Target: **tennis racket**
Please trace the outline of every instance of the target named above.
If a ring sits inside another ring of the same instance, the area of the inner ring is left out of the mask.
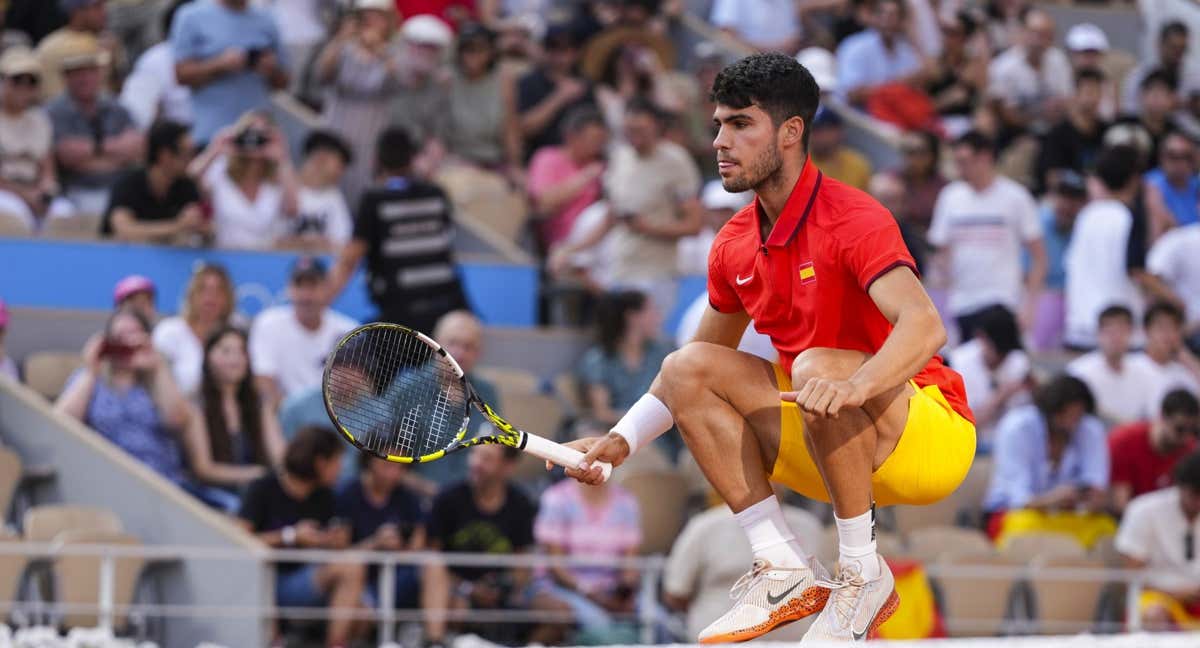
[[[403,463],[423,463],[440,459],[449,453],[484,444],[499,444],[517,448],[560,466],[575,467],[585,458],[582,452],[518,429],[497,414],[473,389],[456,360],[429,336],[403,326],[386,323],[372,323],[355,328],[343,337],[327,359],[322,384],[325,407],[334,426],[354,447],[383,459]],[[494,433],[467,438],[471,406],[483,414],[495,429]],[[611,464],[599,463],[605,480],[611,474]]]

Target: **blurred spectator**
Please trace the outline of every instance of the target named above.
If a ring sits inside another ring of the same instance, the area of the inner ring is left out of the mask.
[[[1193,451],[1200,435],[1200,404],[1195,395],[1185,390],[1177,389],[1167,393],[1158,406],[1156,415],[1151,420],[1132,423],[1113,429],[1108,439],[1111,462],[1111,485],[1112,505],[1116,513],[1123,514],[1132,498],[1170,486],[1173,469],[1178,461]]]
[[[417,144],[419,153],[414,159],[414,167],[419,177],[431,177],[444,156],[450,118],[450,82],[452,72],[446,64],[446,53],[453,43],[453,34],[445,22],[430,15],[416,15],[405,20],[400,29],[402,44],[400,74],[402,86],[390,101],[391,126],[404,127]]]
[[[1034,121],[1056,121],[1065,100],[1071,96],[1074,88],[1071,65],[1065,53],[1054,44],[1056,36],[1054,19],[1047,12],[1037,9],[1023,11],[1020,43],[1006,49],[991,62],[988,73],[988,95],[1000,101],[1004,122],[1011,127],[1027,127]]]
[[[1164,72],[1172,81],[1171,85],[1176,88],[1182,81],[1196,79],[1200,73],[1190,61],[1188,56],[1189,30],[1184,22],[1177,20],[1171,20],[1164,23],[1159,29],[1157,45],[1157,60],[1143,61],[1128,74],[1122,87],[1121,113],[1136,114],[1139,108],[1139,93],[1145,78],[1156,71]]]
[[[1072,68],[1076,75],[1076,85],[1078,93],[1078,75],[1082,70],[1089,69],[1103,70],[1107,62],[1110,45],[1105,32],[1094,23],[1080,23],[1071,26],[1063,39]],[[1102,84],[1098,106],[1098,113],[1101,119],[1108,121],[1114,118],[1118,113],[1118,88],[1116,80],[1105,77]]]
[[[1100,116],[1100,105],[1105,79],[1103,72],[1095,68],[1085,68],[1075,72],[1075,93],[1067,100],[1065,116],[1050,128],[1043,138],[1036,164],[1035,179],[1038,189],[1045,190],[1055,186],[1058,175],[1064,171],[1071,171],[1080,174],[1090,171],[1102,147],[1104,135],[1110,125]]]
[[[983,5],[987,21],[986,27],[992,50],[996,52],[1000,52],[1017,45],[1022,41],[1024,27],[1023,22],[1023,17],[1031,4],[1028,0],[986,0]]]
[[[940,263],[949,269],[949,312],[955,317],[962,341],[974,336],[974,315],[984,308],[999,304],[1017,312],[1024,329],[1030,322],[1046,276],[1046,256],[1036,204],[1027,189],[1010,179],[997,173],[993,141],[978,132],[970,131],[954,142],[953,151],[961,179],[950,183],[938,194],[928,235],[929,243],[936,248]],[[1023,246],[1033,259],[1030,269],[1022,282],[1021,254]]]
[[[118,281],[114,288],[113,299],[114,311],[127,308],[140,314],[145,320],[153,325],[159,320],[155,302],[156,294],[156,288],[153,282],[145,276],[139,275],[129,275]]]
[[[467,310],[456,310],[443,315],[432,329],[432,337],[457,361],[465,376],[482,400],[498,411],[503,411],[503,404],[496,386],[490,381],[474,372],[484,351],[484,331],[482,322]],[[467,452],[451,453],[438,461],[419,465],[415,473],[428,480],[440,487],[461,479],[467,471]],[[490,423],[479,413],[472,408],[468,426],[473,432],[482,426],[490,429]]]
[[[62,172],[61,180],[66,197],[84,214],[101,214],[107,206],[111,187],[124,171],[130,169],[144,158],[145,139],[126,110],[113,99],[105,94],[102,85],[102,70],[107,67],[108,55],[95,43],[81,43],[63,48],[62,70],[67,90],[46,106],[53,127],[56,159]]]
[[[43,74],[41,90],[43,99],[50,100],[62,93],[65,89],[63,75],[66,70],[63,65],[66,60],[76,55],[82,49],[95,49],[104,53],[100,83],[100,87],[107,87],[112,70],[122,70],[124,66],[122,46],[111,34],[105,32],[107,25],[107,0],[43,0],[48,3],[56,1],[67,19],[67,24],[47,35],[37,43],[37,55],[42,64]]]
[[[583,556],[607,558],[613,560],[635,556],[642,541],[641,519],[637,500],[626,490],[615,484],[586,485],[571,479],[563,479],[542,494],[534,527],[534,538],[550,556]],[[590,567],[571,567],[555,566],[549,568],[550,592],[570,606],[583,635],[575,640],[584,643],[632,642],[637,640],[632,627],[640,576],[637,570],[598,566]]]
[[[189,408],[161,355],[151,345],[149,324],[138,314],[127,309],[112,314],[105,327],[104,332],[89,339],[82,352],[83,367],[72,376],[55,403],[55,409],[85,423],[101,435],[165,478],[197,495],[201,495],[187,479],[182,454],[175,434],[188,422]],[[224,498],[204,498],[228,511],[228,495]]]
[[[1172,131],[1162,138],[1158,151],[1158,166],[1145,174],[1145,197],[1148,214],[1152,225],[1151,240],[1157,240],[1160,234],[1174,227],[1200,222],[1200,177],[1197,173],[1196,143],[1182,131]]]
[[[990,441],[994,424],[1007,412],[1027,403],[1032,382],[1032,362],[1022,346],[1021,333],[1013,313],[1001,304],[983,309],[973,318],[975,326],[972,337],[948,353],[949,364],[962,376],[968,397],[968,404],[974,413],[977,430],[981,440]]]
[[[939,19],[943,45],[941,53],[933,62],[933,70],[924,87],[948,127],[967,122],[983,91],[987,88],[988,51],[973,45],[979,26],[969,13],[961,11],[952,16]]]
[[[668,608],[686,612],[686,638],[695,637],[709,624],[728,610],[730,590],[744,573],[746,562],[753,562],[750,546],[728,506],[720,504],[690,518],[676,539],[667,559],[663,574],[664,599]],[[822,555],[823,532],[820,522],[813,514],[799,508],[784,504],[783,512],[789,528],[810,556]],[[771,637],[778,641],[799,641],[805,629],[803,625],[798,626],[775,630]]]
[[[288,86],[287,61],[277,24],[265,9],[250,6],[249,0],[212,0],[192,3],[179,10],[172,25],[170,40],[175,60],[175,72],[178,83],[191,88],[194,119],[193,135],[200,146],[207,146],[220,130],[239,120],[248,111],[268,109],[270,102],[270,91]]]
[[[1181,459],[1174,469],[1175,486],[1145,494],[1130,502],[1115,541],[1115,547],[1124,559],[1127,568],[1148,570],[1147,586],[1136,603],[1142,627],[1150,631],[1193,630],[1200,625],[1200,556],[1197,550],[1197,539],[1200,535],[1200,451]]]
[[[867,29],[845,39],[837,48],[836,55],[838,70],[838,91],[855,104],[864,103],[875,89],[883,85],[895,83],[919,83],[925,73],[919,53],[908,40],[905,31],[907,12],[903,0],[873,0],[873,16],[871,24]]]
[[[1143,77],[1139,91],[1139,107],[1135,113],[1124,116],[1121,122],[1135,126],[1149,136],[1151,144],[1146,158],[1151,165],[1160,160],[1159,150],[1165,138],[1177,128],[1174,114],[1179,105],[1176,94],[1178,84],[1164,70],[1155,70]]]
[[[303,159],[298,172],[297,215],[288,225],[288,233],[279,241],[279,246],[324,254],[340,250],[350,239],[353,225],[350,209],[339,185],[347,168],[353,164],[353,154],[348,144],[335,132],[327,130],[314,130],[307,135],[302,145]]]
[[[590,84],[578,73],[579,41],[574,29],[565,25],[555,24],[548,27],[542,41],[544,52],[540,65],[519,80],[517,90],[517,104],[521,132],[529,155],[542,148],[561,144],[564,133],[562,125],[564,117],[574,108],[580,105],[595,103]]]
[[[272,17],[278,28],[280,41],[286,54],[286,69],[290,82],[291,93],[300,94],[307,69],[320,45],[328,40],[327,14],[339,4],[328,0],[257,0],[257,4],[269,9]]]
[[[17,367],[12,358],[7,355],[4,344],[9,322],[9,315],[7,307],[4,301],[0,298],[0,373],[9,377],[15,381],[19,379]]]
[[[1152,413],[1166,393],[1173,389],[1180,388],[1186,389],[1195,394],[1200,394],[1200,360],[1184,344],[1184,311],[1174,303],[1160,301],[1152,304],[1147,308],[1143,321],[1145,336],[1144,355],[1153,371],[1153,379],[1142,387],[1144,394],[1149,396],[1147,411]]]
[[[511,483],[520,450],[500,445],[484,445],[472,449],[468,457],[469,467],[465,481],[449,487],[434,500],[429,521],[429,546],[432,551],[508,554],[529,552],[534,546],[533,527],[536,509],[534,503]],[[428,643],[441,645],[446,640],[447,624],[445,611],[451,609],[531,609],[535,611],[566,611],[566,605],[544,593],[532,594],[528,569],[451,566],[435,563],[427,566],[422,578],[421,606],[425,615],[425,635]],[[518,641],[512,635],[517,628],[510,624],[485,623],[476,625],[460,624],[464,631],[475,632],[495,641]],[[542,625],[520,643],[554,644],[561,634],[561,628]],[[510,633],[507,638],[497,637],[498,633]]]
[[[604,155],[610,137],[604,119],[598,111],[590,106],[573,109],[562,122],[563,145],[544,147],[535,153],[529,165],[527,188],[538,224],[541,244],[547,251],[562,242],[571,231],[579,214],[587,207],[599,200],[602,194],[602,179],[605,169]]]
[[[446,134],[448,151],[460,161],[498,171],[502,170],[512,179],[520,179],[522,162],[521,137],[516,111],[515,82],[499,70],[495,33],[482,25],[470,23],[463,26],[458,36],[455,59],[456,65],[449,92],[449,122]]]
[[[199,188],[186,172],[195,152],[189,127],[176,122],[161,121],[155,123],[148,132],[146,166],[127,173],[116,182],[101,224],[100,234],[126,241],[169,244],[202,242],[211,232],[211,224],[201,205]]]
[[[1093,416],[1095,401],[1084,382],[1062,374],[1035,390],[1034,403],[1009,411],[996,427],[993,455],[994,471],[982,506],[989,515],[989,532],[1000,540],[1021,532],[1053,529],[1072,534],[1086,545],[1096,526],[1112,526],[1074,514],[1101,512],[1107,505],[1110,466],[1104,424]],[[1055,512],[1064,512],[1062,517],[1055,517]]]
[[[0,55],[0,75],[3,79],[3,90],[0,94],[0,211],[20,217],[27,222],[31,231],[35,231],[44,219],[71,215],[74,206],[59,196],[59,189],[52,148],[54,135],[49,117],[39,106],[38,91],[41,68],[37,60],[26,47],[10,47]]]
[[[702,222],[701,231],[692,236],[681,238],[677,244],[678,271],[682,275],[706,275],[708,267],[708,257],[714,240],[717,233],[733,215],[752,202],[755,195],[751,192],[731,193],[725,190],[720,180],[709,180],[701,191]]]
[[[330,283],[330,301],[343,291],[360,262],[365,258],[370,297],[378,309],[377,319],[402,324],[421,331],[430,331],[440,317],[450,311],[467,307],[467,300],[456,270],[451,245],[452,222],[450,201],[441,188],[412,176],[412,163],[417,150],[406,130],[391,127],[380,136],[376,151],[377,185],[365,194],[359,206],[352,238],[340,253]],[[403,228],[393,227],[394,214],[402,214],[406,220]]]
[[[174,121],[183,124],[191,124],[193,119],[191,97],[191,90],[177,81],[175,70],[175,55],[169,40],[163,40],[147,49],[135,62],[132,70],[123,83],[119,98],[120,103],[128,110],[140,130],[148,130],[159,119]],[[193,0],[172,0],[170,6],[162,15],[162,33],[169,36],[175,16],[180,8]]]
[[[1186,315],[1186,330],[1189,335],[1200,332],[1200,223],[1172,229],[1157,240],[1149,252],[1146,263],[1148,271],[1164,283],[1173,294],[1173,299],[1179,301],[1184,306]]]
[[[609,244],[613,257],[611,279],[615,287],[637,289],[647,293],[661,312],[670,312],[675,301],[677,264],[676,247],[678,239],[696,234],[703,224],[698,197],[701,179],[696,164],[681,146],[663,139],[663,116],[657,108],[642,98],[630,102],[625,119],[625,141],[614,148],[604,179],[609,211],[605,226],[595,230],[589,239],[560,247],[551,261],[552,267],[561,267],[566,259],[578,252],[595,246],[611,231]]]
[[[657,307],[645,294],[634,291],[621,291],[604,295],[597,307],[596,344],[585,352],[578,365],[578,376],[585,395],[590,417],[596,424],[606,429],[615,424],[632,404],[648,390],[662,362],[673,348],[657,338],[661,325],[661,314]],[[671,440],[658,446],[670,457],[678,450],[674,437],[663,437]]]
[[[916,263],[917,271],[922,274],[926,270],[929,244],[925,232],[919,230],[906,221],[900,219],[894,215],[902,212],[902,206],[908,192],[908,187],[900,177],[886,173],[876,173],[871,179],[867,192],[873,197],[886,209],[893,214],[899,228],[903,242]]]
[[[350,545],[351,527],[337,517],[332,487],[337,483],[345,444],[330,430],[318,426],[302,429],[287,446],[281,468],[252,483],[245,494],[238,516],[243,527],[271,548],[344,549]],[[351,615],[361,606],[365,583],[365,565],[355,562],[333,562],[329,563],[277,563],[275,579],[275,604],[282,607],[330,607],[333,615],[327,627],[326,645],[336,647],[349,645],[356,634],[356,621]]]
[[[375,458],[366,453],[357,453],[360,479],[347,482],[336,495],[336,512],[347,519],[352,532],[351,539],[355,547],[363,550],[394,552],[423,550],[426,544],[426,521],[419,494],[405,488],[404,481],[411,468],[406,465]],[[416,565],[396,565],[394,605],[402,610],[418,607],[419,581]],[[378,588],[378,566],[368,566],[367,591],[376,602],[380,600]]]
[[[248,353],[246,333],[231,327],[219,330],[206,341],[200,394],[189,420],[184,439],[185,449],[192,474],[202,483],[224,489],[235,495],[251,482],[264,476],[282,460],[285,444],[272,408],[265,407],[255,385]]]
[[[767,52],[776,51],[791,55],[799,50],[804,38],[800,12],[800,4],[789,0],[714,0],[708,22],[749,49]]]
[[[354,0],[350,12],[344,15],[335,37],[326,44],[314,62],[314,78],[325,90],[323,122],[327,128],[336,128],[351,146],[354,160],[344,178],[342,185],[351,204],[357,204],[363,190],[369,185],[376,171],[373,167],[375,143],[390,119],[388,106],[391,98],[400,88],[400,66],[392,44],[396,20],[393,0]]]
[[[345,334],[358,325],[356,321],[326,307],[325,297],[328,293],[327,270],[323,261],[313,257],[301,257],[293,264],[287,289],[289,305],[268,308],[257,315],[250,332],[250,354],[256,373],[256,382],[265,402],[273,408],[283,399],[308,388],[320,385],[326,357]]]
[[[1150,362],[1142,355],[1131,353],[1131,341],[1134,331],[1134,318],[1129,308],[1118,304],[1103,309],[1099,315],[1096,338],[1099,348],[1072,361],[1066,367],[1067,372],[1085,382],[1096,399],[1099,415],[1109,423],[1122,424],[1146,419],[1151,412],[1147,410],[1147,391],[1153,382],[1154,372]]]
[[[1084,177],[1074,171],[1064,170],[1056,174],[1056,180],[1039,209],[1039,213],[1047,259],[1047,266],[1045,288],[1038,303],[1031,334],[1035,351],[1047,351],[1059,348],[1062,340],[1065,314],[1065,256],[1070,244],[1072,231],[1078,214],[1087,203],[1087,189]],[[1028,267],[1030,261],[1027,256],[1025,260]]]
[[[915,229],[923,240],[926,236],[932,220],[937,198],[948,182],[941,172],[940,153],[941,142],[937,135],[929,131],[905,133],[900,142],[900,150],[903,156],[901,166],[890,174],[899,180],[903,186],[902,198],[894,214],[900,221]]]
[[[844,134],[841,117],[832,110],[826,108],[818,111],[812,122],[808,146],[809,154],[812,161],[827,176],[866,192],[873,170],[867,158],[844,143]]]
[[[185,290],[183,305],[179,315],[163,319],[154,327],[153,338],[154,346],[168,361],[176,382],[183,393],[190,396],[197,394],[200,386],[204,356],[203,344],[213,333],[229,324],[234,308],[234,286],[225,268],[214,264],[201,264],[194,271]]]
[[[850,36],[857,34],[866,29],[873,19],[874,13],[874,8],[872,0],[850,0],[837,9],[831,27],[833,39],[838,46]]]
[[[288,144],[284,135],[265,112],[249,112],[232,125],[221,129],[201,154],[191,162],[187,172],[200,183],[210,201],[216,247],[264,250],[272,248],[293,222],[298,208],[298,184],[288,151]]]
[[[13,30],[26,34],[27,45],[30,40],[35,43],[41,40],[48,34],[62,26],[66,23],[66,17],[58,2],[43,0],[6,0],[6,11],[0,11],[4,16],[5,23],[8,30]]]
[[[1095,171],[1101,195],[1084,207],[1077,216],[1070,245],[1064,258],[1066,307],[1064,342],[1068,347],[1081,350],[1094,349],[1100,312],[1111,305],[1125,305],[1135,318],[1140,317],[1143,305],[1138,285],[1145,282],[1145,270],[1147,225],[1141,211],[1131,211],[1141,184],[1137,150],[1126,145],[1104,148],[1097,159]]]
[[[393,0],[397,10],[401,16],[408,17],[423,15],[435,16],[442,21],[450,25],[458,26],[462,23],[469,20],[477,20],[486,24],[494,22],[496,3],[488,0]]]
[[[594,88],[596,102],[612,132],[623,132],[623,121],[629,102],[636,98],[646,99],[665,109],[682,110],[683,106],[674,89],[674,80],[666,69],[673,57],[668,43],[655,34],[624,29],[612,29],[592,41],[586,49],[583,72],[597,82]]]

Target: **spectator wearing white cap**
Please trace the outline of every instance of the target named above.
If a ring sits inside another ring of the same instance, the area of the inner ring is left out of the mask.
[[[1064,44],[1072,67],[1076,74],[1085,69],[1105,70],[1110,45],[1105,32],[1094,23],[1081,23],[1072,26],[1067,32],[1064,38]],[[1110,121],[1118,115],[1118,87],[1115,79],[1105,78],[1099,107],[1102,118]]]
[[[156,287],[152,280],[142,275],[129,275],[120,280],[114,287],[113,300],[114,308],[118,310],[127,308],[138,312],[145,320],[153,325],[158,319],[158,314],[155,302],[156,296]]]
[[[70,215],[73,210],[69,202],[55,196],[59,193],[56,169],[51,151],[53,134],[51,123],[46,113],[38,106],[41,66],[29,48],[18,46],[7,49],[0,57],[0,76],[3,80],[0,96],[0,211],[20,217],[32,233],[44,218]]]
[[[417,143],[420,151],[414,165],[418,176],[428,177],[431,171],[439,166],[445,151],[444,141],[449,124],[451,71],[445,63],[447,50],[453,43],[453,33],[445,22],[431,15],[418,15],[404,21],[400,29],[403,50],[400,69],[401,89],[390,102],[391,125],[406,129]]]
[[[344,175],[341,185],[349,204],[356,205],[363,191],[369,186],[374,175],[374,148],[380,134],[390,121],[389,102],[400,89],[400,60],[393,37],[396,30],[397,17],[393,0],[354,0],[351,11],[345,14],[334,38],[327,43],[316,58],[313,72],[316,82],[324,86],[325,98],[322,121],[327,128],[336,127],[353,151],[353,160]]]
[[[706,275],[708,268],[707,260],[709,252],[717,231],[738,211],[754,200],[752,192],[731,193],[726,191],[719,180],[710,180],[704,185],[700,200],[703,211],[702,227],[699,233],[682,238],[677,242],[677,258],[680,275]]]
[[[4,301],[0,298],[0,375],[6,375],[15,381],[19,379],[19,376],[15,362],[6,354],[5,345],[5,339],[8,328],[9,320],[9,315],[7,307]]]

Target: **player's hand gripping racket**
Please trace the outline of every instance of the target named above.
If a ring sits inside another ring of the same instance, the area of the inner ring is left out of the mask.
[[[457,362],[435,341],[423,334],[403,326],[385,323],[364,324],[344,336],[327,359],[323,380],[323,395],[326,409],[337,430],[358,449],[388,460],[403,463],[421,463],[437,460],[448,453],[483,444],[501,444],[514,447],[561,466],[575,468],[585,457],[581,452],[515,428],[478,397]],[[473,404],[493,425],[496,433],[467,438],[470,409]],[[599,463],[605,481],[611,473],[611,464]]]

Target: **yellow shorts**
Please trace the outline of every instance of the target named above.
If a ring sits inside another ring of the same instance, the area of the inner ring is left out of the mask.
[[[1152,590],[1145,590],[1141,593],[1138,603],[1139,612],[1144,614],[1146,610],[1152,607],[1160,607],[1166,610],[1171,619],[1179,630],[1195,630],[1200,629],[1200,617],[1195,614],[1195,608],[1190,609],[1177,599],[1163,592]]]
[[[915,390],[909,401],[908,418],[900,440],[892,453],[872,476],[873,497],[879,506],[903,504],[924,505],[943,499],[955,491],[967,474],[975,456],[976,438],[974,425],[950,407],[937,385],[920,388],[910,382]],[[783,402],[781,410],[781,437],[778,455],[769,479],[812,499],[828,502],[830,498],[817,468],[805,444],[803,419],[795,403]],[[780,391],[792,390],[790,378],[777,363],[774,368]]]

